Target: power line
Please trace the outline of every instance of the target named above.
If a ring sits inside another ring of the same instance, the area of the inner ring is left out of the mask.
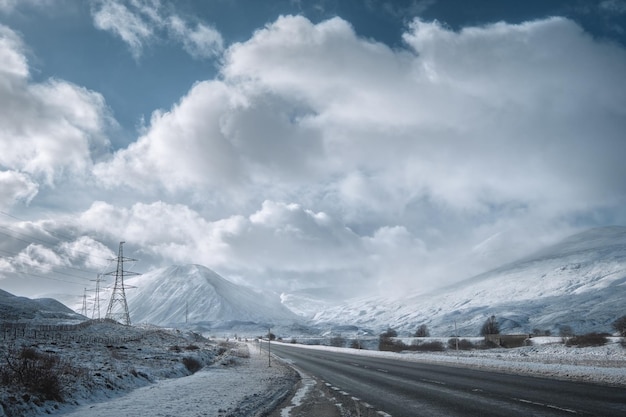
[[[59,233],[50,231],[40,225],[36,225],[39,227],[43,230],[45,231],[52,236],[59,240],[72,240],[73,238],[64,235]],[[33,224],[34,224],[34,222],[24,219],[15,216],[0,210],[0,214],[4,215],[13,219],[22,222],[29,222]]]
[[[29,245],[39,243],[32,241],[34,240],[38,241],[44,244],[44,248],[45,247],[51,250],[54,244],[30,235],[16,231],[12,229],[5,226],[0,225],[0,229],[5,229],[12,233],[24,236],[32,240],[26,240],[18,237],[12,234],[4,232],[0,230],[0,234],[7,236],[15,240],[25,243]],[[82,251],[76,249],[72,249],[73,252],[101,259],[109,259],[99,256],[94,256],[88,252]],[[68,243],[70,242],[65,242],[61,241],[61,243]]]
[[[12,257],[0,255],[0,257],[7,259],[14,259],[18,257],[27,260],[32,259],[25,254],[13,252],[0,249],[0,252],[10,255],[12,255]],[[63,266],[62,268],[81,272],[86,273],[90,275],[94,275],[95,271],[82,269],[69,266]],[[56,273],[63,275],[71,276],[76,278],[77,276],[63,272],[59,272],[59,268],[55,267],[49,268]],[[105,265],[101,265],[102,269],[107,268],[109,264]],[[34,268],[38,267],[41,268],[41,267],[33,265],[28,265]],[[78,278],[84,278],[83,276]]]
[[[31,223],[40,230],[46,232],[47,234],[61,242],[65,242],[76,241],[75,237],[66,236],[62,234],[48,230],[43,226],[27,220],[19,218],[15,216],[0,210],[0,214],[4,215],[18,221]],[[18,231],[7,226],[0,225],[0,228],[7,230],[13,233],[42,243],[49,246],[53,246],[53,243],[22,231]],[[24,240],[12,235],[0,231],[3,234],[25,243],[30,244],[35,242]],[[89,252],[82,251],[73,248],[74,252],[92,256]],[[95,255],[95,257],[102,259],[109,259]]]

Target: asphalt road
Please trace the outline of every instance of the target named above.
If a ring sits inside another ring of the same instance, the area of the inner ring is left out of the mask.
[[[419,363],[300,348],[296,346],[272,344],[271,353],[286,360],[301,370],[328,383],[345,394],[370,404],[376,409],[395,417],[440,416],[596,416],[626,416],[626,390],[622,388],[544,378],[514,375],[457,367]]]

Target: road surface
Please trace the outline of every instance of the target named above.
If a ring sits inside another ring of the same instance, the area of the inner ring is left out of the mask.
[[[307,349],[281,344],[271,344],[271,353],[293,364],[296,368],[324,381],[338,393],[352,400],[370,405],[382,415],[390,415],[394,417],[439,416],[591,416],[626,416],[626,390],[622,388],[544,378],[497,373],[466,368],[419,363],[383,358],[378,358],[319,350]]]

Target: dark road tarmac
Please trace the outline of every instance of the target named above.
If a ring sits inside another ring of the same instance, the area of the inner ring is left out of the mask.
[[[297,368],[329,384],[337,391],[394,417],[439,416],[606,416],[626,416],[626,389],[593,384],[499,373],[466,368],[419,363],[383,358],[378,358],[319,350],[305,349],[290,345],[272,344],[271,349],[273,354],[291,363]]]

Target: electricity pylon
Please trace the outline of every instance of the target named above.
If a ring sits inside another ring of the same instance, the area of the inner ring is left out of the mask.
[[[101,316],[100,315],[100,300],[101,302],[100,293],[100,286],[101,278],[102,274],[98,274],[96,280],[91,280],[96,282],[95,283],[95,290],[94,303],[92,313],[92,320],[100,320]]]
[[[86,317],[87,315],[87,290],[85,287],[84,291],[82,303],[81,313],[80,314]]]
[[[131,323],[125,292],[124,281],[124,276],[139,275],[138,273],[126,271],[124,269],[124,262],[136,261],[136,259],[126,258],[123,255],[123,248],[124,240],[119,245],[118,257],[114,260],[118,261],[116,271],[112,271],[103,275],[115,275],[115,282],[113,290],[106,314],[105,318],[114,320],[126,325],[130,325]]]

